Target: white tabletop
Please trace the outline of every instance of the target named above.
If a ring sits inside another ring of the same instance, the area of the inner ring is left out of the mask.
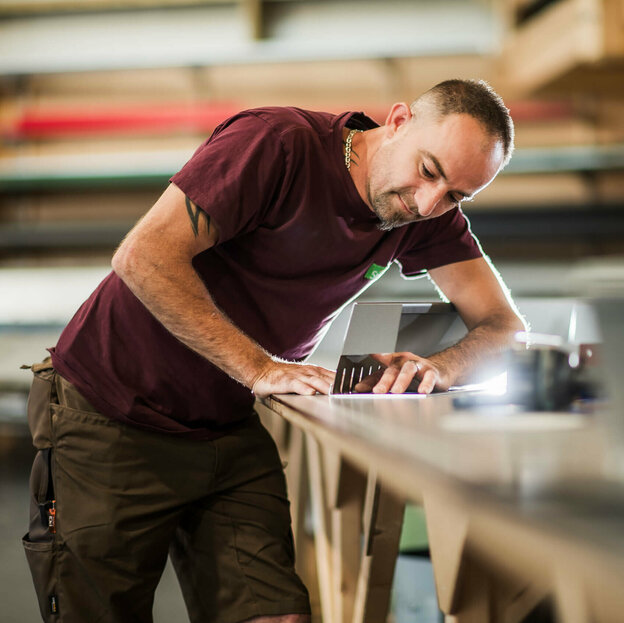
[[[383,395],[309,396],[281,395],[272,397],[267,403],[275,409],[290,410],[289,419],[299,416],[298,424],[325,436],[331,445],[338,446],[354,460],[358,462],[358,452],[364,452],[360,462],[379,461],[396,463],[400,474],[410,470],[416,473],[425,466],[440,475],[472,483],[509,483],[516,488],[541,486],[562,480],[600,478],[603,474],[606,439],[599,416],[564,412],[523,412],[509,405],[495,405],[473,409],[456,409],[452,403],[459,393],[445,393],[436,395]],[[393,469],[387,475],[396,476]]]

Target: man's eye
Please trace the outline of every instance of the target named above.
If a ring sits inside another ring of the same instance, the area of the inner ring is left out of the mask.
[[[426,166],[423,165],[423,175],[426,177],[430,179],[434,177],[434,175],[428,170]]]

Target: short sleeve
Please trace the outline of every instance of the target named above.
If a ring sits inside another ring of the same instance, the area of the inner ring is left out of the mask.
[[[189,161],[170,180],[184,192],[193,202],[213,219],[219,228],[219,243],[252,231],[261,224],[272,204],[280,186],[283,177],[285,157],[279,136],[266,121],[250,112],[236,115],[219,126],[208,140],[200,146]]]
[[[438,217],[421,223],[427,225],[424,233],[413,239],[404,252],[400,253],[396,259],[401,268],[401,273],[407,277],[420,275],[427,270],[457,262],[482,257],[483,253],[480,244],[471,231],[469,221],[460,208],[456,208]]]

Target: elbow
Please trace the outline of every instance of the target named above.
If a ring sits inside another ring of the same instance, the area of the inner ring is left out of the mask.
[[[479,326],[493,330],[499,337],[501,345],[505,347],[511,347],[516,340],[516,333],[528,331],[528,327],[522,315],[514,310],[510,309],[505,309],[498,312],[489,317],[484,323]]]
[[[514,313],[509,316],[507,323],[507,330],[509,346],[516,342],[516,335],[520,332],[525,332],[529,330],[528,324],[522,316],[518,313]]]
[[[511,327],[514,335],[518,332],[525,332],[529,330],[529,325],[525,318],[518,312],[515,312],[511,321]]]
[[[111,260],[111,266],[113,271],[120,277],[123,275],[126,262],[125,261],[125,253],[123,249],[123,243],[115,252]]]
[[[137,270],[137,260],[136,255],[133,251],[131,246],[125,240],[115,252],[112,258],[111,263],[112,270],[126,283],[128,283],[132,274],[136,274]]]

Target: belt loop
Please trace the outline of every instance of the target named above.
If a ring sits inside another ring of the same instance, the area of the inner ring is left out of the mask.
[[[52,405],[57,402],[56,373],[51,365],[41,365],[33,368],[33,379],[28,400],[27,415],[34,446],[38,449],[49,448],[52,444],[51,415]]]

